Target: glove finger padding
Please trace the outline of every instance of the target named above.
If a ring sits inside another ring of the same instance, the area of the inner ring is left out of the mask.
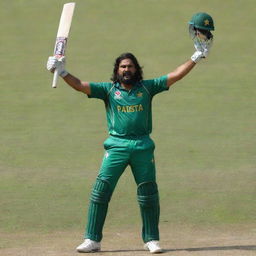
[[[56,69],[58,60],[55,56],[50,56],[48,59],[46,67],[47,67],[47,70],[52,71],[55,69]]]
[[[199,38],[195,37],[194,42],[194,49],[195,47],[196,51],[200,51],[203,52],[204,51],[203,47],[202,42]]]
[[[58,69],[58,73],[61,77],[65,77],[68,73],[65,69],[65,66],[66,60],[65,56],[63,56],[60,58],[59,59],[55,56],[50,56],[48,59],[47,66],[47,70],[51,71],[52,72],[56,69]]]
[[[47,68],[48,70],[52,70],[56,68],[62,68],[62,67],[64,68],[66,60],[64,55],[63,57],[62,55],[62,57],[58,59],[58,58],[54,56],[50,56],[48,59],[47,64]]]
[[[197,52],[198,51],[199,51],[203,53],[205,58],[206,57],[209,53],[209,51],[213,43],[213,39],[205,40],[199,39],[201,38],[196,37],[194,40],[194,46]]]
[[[205,42],[206,46],[205,44],[205,49],[204,54],[205,52],[205,57],[208,55],[211,48],[213,44],[213,39],[209,39],[211,40],[208,40]]]

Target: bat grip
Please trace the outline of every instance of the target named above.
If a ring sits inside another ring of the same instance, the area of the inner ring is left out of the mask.
[[[58,69],[56,68],[54,72],[52,86],[52,88],[57,88],[58,73]]]

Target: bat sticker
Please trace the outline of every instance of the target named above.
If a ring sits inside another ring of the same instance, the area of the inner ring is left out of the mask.
[[[56,41],[56,43],[54,53],[55,56],[64,56],[65,52],[65,50],[67,42],[67,38],[63,37],[58,37]]]

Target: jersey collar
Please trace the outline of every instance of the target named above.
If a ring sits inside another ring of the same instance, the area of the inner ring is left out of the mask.
[[[142,86],[142,85],[141,81],[137,82],[136,82],[132,88],[132,90],[136,89],[135,90],[140,87]],[[115,87],[120,90],[127,90],[123,88],[120,83],[119,84],[118,82],[114,84]]]

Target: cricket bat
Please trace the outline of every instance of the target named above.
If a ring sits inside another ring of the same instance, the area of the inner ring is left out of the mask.
[[[62,12],[60,19],[57,35],[57,36],[54,49],[54,55],[58,58],[60,58],[65,55],[66,45],[67,47],[67,41],[71,25],[75,4],[74,2],[72,2],[64,4]],[[59,73],[60,72],[56,69],[55,69],[53,78],[52,87],[52,88],[56,88],[57,86],[57,81]]]

